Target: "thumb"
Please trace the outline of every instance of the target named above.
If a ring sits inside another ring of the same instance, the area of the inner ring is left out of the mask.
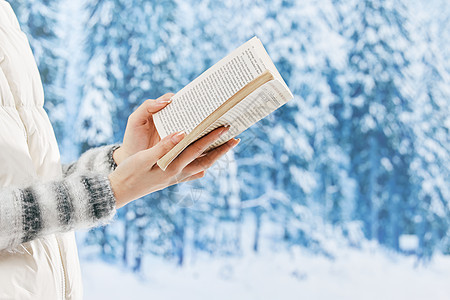
[[[155,100],[151,99],[145,101],[131,114],[129,120],[134,123],[139,124],[144,121],[148,120],[151,115],[161,110],[165,107],[171,102],[171,97],[175,94],[171,93],[167,93],[160,97]]]
[[[146,161],[156,162],[158,160],[171,150],[177,144],[185,137],[185,132],[183,131],[179,131],[181,132],[176,132],[167,136],[164,138],[158,143],[153,147],[149,149],[143,151],[145,156]]]
[[[169,104],[172,100],[173,93],[167,93],[154,100],[148,100],[144,103],[144,107],[145,107],[148,114],[152,114],[157,112]]]

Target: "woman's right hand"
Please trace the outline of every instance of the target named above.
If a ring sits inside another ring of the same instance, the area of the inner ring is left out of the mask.
[[[149,149],[141,151],[125,159],[109,176],[109,180],[116,199],[116,208],[119,208],[136,199],[174,184],[203,177],[206,170],[216,161],[237,144],[239,140],[233,139],[204,155],[204,151],[222,135],[228,131],[228,128],[222,127],[213,131],[195,142],[188,147],[169,165],[165,171],[161,170],[156,162],[185,137],[183,132],[175,133],[168,136],[163,139],[153,147]]]

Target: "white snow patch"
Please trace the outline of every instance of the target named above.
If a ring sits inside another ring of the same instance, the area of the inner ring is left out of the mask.
[[[96,261],[83,261],[82,268],[84,279],[85,299],[194,299],[198,300],[209,299],[320,299],[410,299],[450,299],[450,287],[448,280],[450,273],[450,256],[436,256],[430,264],[425,266],[417,263],[415,258],[390,254],[377,248],[373,248],[362,251],[354,249],[340,249],[340,255],[333,260],[317,255],[312,255],[301,248],[295,248],[288,252],[251,254],[238,258],[220,258],[202,257],[182,267],[177,267],[158,258],[152,258],[147,261],[147,274],[139,277],[127,270]]]
[[[419,240],[417,236],[415,235],[414,235],[405,234],[400,236],[399,241],[400,249],[404,251],[414,251],[418,249],[419,244]]]

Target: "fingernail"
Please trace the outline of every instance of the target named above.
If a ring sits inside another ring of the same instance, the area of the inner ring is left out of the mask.
[[[233,148],[238,145],[241,140],[239,137],[236,141],[235,139],[235,142],[233,146],[231,147]]]
[[[170,103],[172,101],[172,97],[166,98],[168,97],[160,97],[162,98],[158,98],[156,102],[159,104],[163,104]]]
[[[181,131],[171,137],[172,142],[177,143],[181,141],[184,137],[185,133],[184,131]]]
[[[167,104],[173,101],[172,100],[171,98],[169,99],[160,99],[155,102],[158,104]]]

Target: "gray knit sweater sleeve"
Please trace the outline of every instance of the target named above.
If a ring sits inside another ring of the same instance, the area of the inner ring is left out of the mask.
[[[62,166],[62,170],[65,177],[66,176],[76,173],[80,173],[88,171],[92,171],[100,174],[107,175],[113,171],[117,166],[113,158],[113,152],[121,145],[116,144],[114,145],[110,145],[94,148],[87,151],[75,162],[71,164]]]
[[[22,243],[53,233],[59,233],[82,228],[88,228],[108,223],[115,216],[116,207],[115,198],[107,175],[116,167],[111,154],[118,146],[106,146],[88,151],[75,163],[66,168],[65,177],[60,180],[48,182],[37,182],[21,188],[17,187],[9,187],[0,189],[0,250],[10,249]]]

